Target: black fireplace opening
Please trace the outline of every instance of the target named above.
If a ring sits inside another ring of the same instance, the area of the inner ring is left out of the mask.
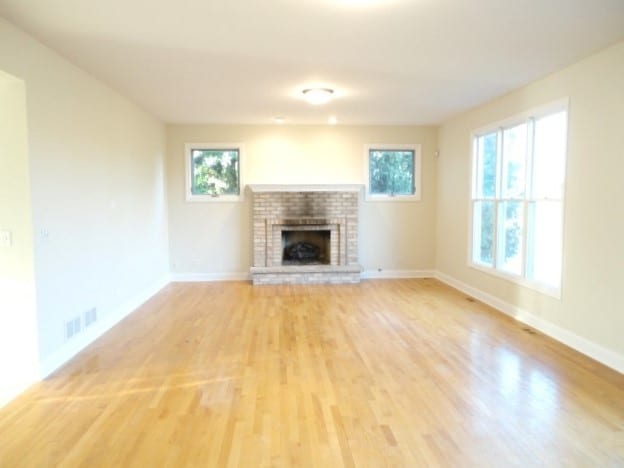
[[[330,244],[331,230],[282,230],[282,265],[289,265],[330,264]]]

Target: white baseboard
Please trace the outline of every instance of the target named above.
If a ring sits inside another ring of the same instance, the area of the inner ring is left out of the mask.
[[[434,277],[444,283],[469,295],[517,320],[534,328],[562,343],[621,373],[624,373],[624,356],[591,341],[568,330],[543,319],[526,310],[504,301],[497,297],[473,287],[437,270]]]
[[[361,274],[361,279],[390,279],[413,278],[429,278],[434,277],[434,270],[364,270]]]
[[[227,281],[246,281],[251,279],[251,274],[243,272],[236,272],[232,273],[175,273],[171,275],[172,282],[204,282]],[[361,272],[361,279],[388,279],[411,278],[429,278],[434,277],[434,270],[366,270]]]
[[[21,381],[9,387],[5,386],[1,389],[0,394],[0,409],[5,406],[25,391],[39,380],[37,376],[29,376],[28,378]]]
[[[250,280],[252,276],[247,272],[225,272],[221,273],[171,273],[171,282],[204,282],[227,281],[243,281]]]
[[[172,273],[171,278],[171,282],[203,282],[226,281],[244,281],[252,279],[250,273],[246,272],[228,272],[224,273]],[[429,278],[434,277],[435,273],[433,270],[366,270],[361,273],[361,279],[387,279],[410,278]]]
[[[120,306],[91,326],[85,329],[82,334],[65,343],[64,345],[49,356],[43,359],[40,365],[41,379],[46,377],[59,368],[86,347],[131,313],[159,291],[165,286],[170,283],[171,279],[169,275],[165,275]]]

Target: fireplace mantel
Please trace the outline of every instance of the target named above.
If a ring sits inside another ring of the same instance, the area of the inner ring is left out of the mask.
[[[250,184],[248,186],[252,193],[281,192],[360,192],[364,186],[360,184],[303,184]]]

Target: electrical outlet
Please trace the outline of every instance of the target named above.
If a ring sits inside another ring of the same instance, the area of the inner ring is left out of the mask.
[[[12,235],[11,231],[7,230],[1,230],[0,233],[0,247],[11,247],[12,243]]]

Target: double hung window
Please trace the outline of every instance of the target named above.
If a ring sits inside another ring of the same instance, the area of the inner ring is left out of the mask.
[[[567,105],[561,103],[525,117],[511,120],[502,125],[493,126],[473,134],[473,157],[471,215],[472,219],[470,261],[473,266],[506,276],[554,295],[559,295],[561,282],[563,217],[567,130]]]

